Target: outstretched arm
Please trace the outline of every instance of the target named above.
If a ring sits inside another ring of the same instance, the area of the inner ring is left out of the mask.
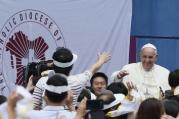
[[[98,54],[98,59],[95,64],[92,65],[89,70],[92,74],[92,75],[98,71],[102,66],[103,64],[109,61],[111,57],[109,53],[105,52]]]

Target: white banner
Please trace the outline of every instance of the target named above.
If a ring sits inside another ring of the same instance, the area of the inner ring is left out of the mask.
[[[120,68],[128,62],[130,32],[132,9],[132,0],[0,0],[0,89],[0,93],[4,95],[9,94],[15,83],[21,84],[23,79],[23,69],[27,64],[28,62],[44,60],[50,59],[57,46],[63,46],[68,48],[78,55],[78,59],[71,74],[79,73],[83,71],[96,61],[98,53],[104,51],[110,52],[113,58],[100,70],[110,76],[112,72]]]

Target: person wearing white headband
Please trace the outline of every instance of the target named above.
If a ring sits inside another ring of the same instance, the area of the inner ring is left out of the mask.
[[[80,109],[76,111],[72,109],[70,109],[71,105],[70,105],[66,102],[70,100],[68,99],[70,96],[68,97],[70,89],[68,86],[67,78],[62,75],[58,74],[55,74],[49,78],[46,83],[44,87],[45,88],[44,95],[43,97],[47,105],[41,110],[39,111],[31,111],[29,114],[30,119],[36,119],[34,118],[45,119],[62,119],[60,118],[67,119],[79,119],[77,118],[80,114],[80,119],[82,119],[82,116],[85,111],[85,107],[81,108],[81,106],[79,107]],[[67,104],[69,110],[65,109],[65,107]],[[86,100],[83,99],[82,103],[86,103]],[[81,103],[80,105],[82,105]]]
[[[111,77],[112,77],[113,80],[118,81],[123,81],[126,85],[126,82],[131,81],[137,86],[139,92],[143,98],[144,99],[151,97],[154,97],[160,99],[164,91],[170,89],[168,82],[168,80],[169,70],[163,67],[156,64],[158,54],[157,53],[157,47],[150,43],[148,43],[141,47],[140,58],[141,62],[133,63],[125,65],[121,70],[117,71],[114,72]]]
[[[69,90],[68,83],[66,77],[63,76],[59,74],[55,74],[49,78],[45,85],[44,98],[46,102],[47,105],[41,110],[32,110],[32,96],[25,88],[18,86],[17,87],[10,95],[7,102],[0,106],[0,115],[2,119],[50,119],[82,119],[84,114],[86,113],[86,103],[87,99],[83,98],[79,105],[79,109],[77,110],[67,110],[63,107],[66,105],[70,107],[72,102],[70,93],[69,92],[70,88]]]
[[[70,75],[70,71],[72,70],[73,66],[73,65],[77,59],[77,55],[71,52],[69,49],[65,48],[58,48],[53,54],[52,59],[53,57],[53,65],[54,71],[51,71],[48,76],[44,77],[43,77],[38,81],[34,90],[33,95],[34,108],[37,109],[41,109],[42,107],[42,96],[43,92],[45,89],[45,84],[48,78],[49,77],[55,73],[58,73],[63,75],[67,77],[67,79],[70,89],[74,92],[73,95],[73,105],[75,106],[77,103],[77,99],[80,93],[85,86],[87,82],[91,79],[92,75],[105,63],[110,59],[110,55],[108,53],[104,52],[98,55],[98,60],[88,69],[82,73],[80,74],[74,75]]]

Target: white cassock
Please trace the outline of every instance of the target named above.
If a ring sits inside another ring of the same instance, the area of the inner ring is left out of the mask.
[[[164,92],[165,90],[169,90],[170,88],[169,83],[168,85],[168,80],[169,70],[161,66],[155,64],[151,70],[149,71],[145,71],[142,66],[141,62],[137,62],[139,63],[134,63],[126,65],[122,68],[122,70],[126,70],[129,74],[122,79],[118,79],[117,76],[117,74],[121,71],[117,71],[112,74],[112,79],[115,81],[123,81],[126,86],[126,84],[127,81],[131,81],[137,86],[138,90],[143,98],[145,99],[150,97],[154,97],[159,99],[160,98],[161,90]]]

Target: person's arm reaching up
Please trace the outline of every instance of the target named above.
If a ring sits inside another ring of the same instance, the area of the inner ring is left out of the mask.
[[[92,74],[92,75],[98,71],[102,66],[103,64],[109,61],[111,57],[109,53],[105,52],[98,54],[98,59],[95,64],[92,65],[89,70]]]

